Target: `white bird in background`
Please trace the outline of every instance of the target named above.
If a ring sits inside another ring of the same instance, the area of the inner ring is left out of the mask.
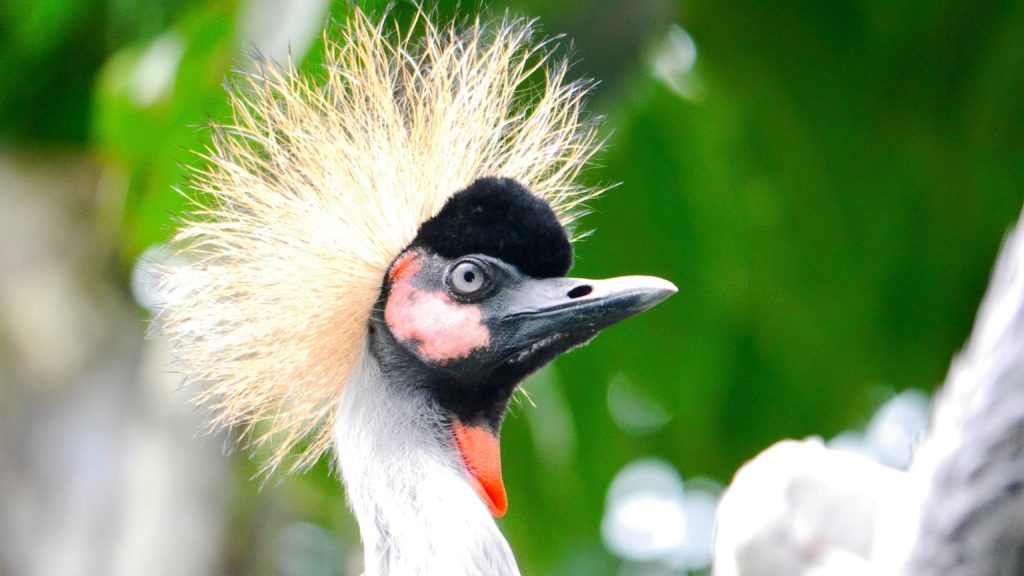
[[[944,386],[933,403],[931,422],[906,471],[889,468],[861,456],[826,448],[819,440],[783,441],[769,448],[742,467],[724,495],[718,512],[714,572],[715,576],[829,576],[852,575],[949,576],[1010,576],[1024,574],[1024,297],[1024,226],[1019,224],[1005,242],[966,348],[953,362]]]
[[[493,518],[507,511],[497,438],[507,404],[522,379],[564,352],[593,338],[601,329],[654,306],[676,291],[672,283],[648,276],[586,281],[565,277],[572,263],[571,226],[585,202],[600,191],[580,185],[576,178],[598,146],[594,125],[581,114],[586,85],[566,80],[566,64],[533,40],[529,23],[511,19],[491,24],[438,27],[419,14],[420,39],[394,32],[356,9],[341,31],[341,43],[328,42],[322,81],[263,62],[231,90],[232,122],[213,126],[213,143],[204,155],[208,166],[192,176],[194,206],[176,238],[187,264],[166,272],[172,295],[157,324],[172,342],[188,381],[204,387],[200,400],[213,411],[215,424],[248,432],[257,447],[269,446],[266,469],[299,470],[333,448],[363,538],[367,574],[518,574],[516,562]]]

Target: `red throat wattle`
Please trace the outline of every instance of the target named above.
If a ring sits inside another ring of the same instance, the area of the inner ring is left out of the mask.
[[[487,505],[494,517],[501,518],[507,511],[508,505],[506,492],[503,484],[500,457],[500,444],[497,436],[486,428],[464,425],[456,419],[452,426],[456,443],[467,469],[470,484]]]

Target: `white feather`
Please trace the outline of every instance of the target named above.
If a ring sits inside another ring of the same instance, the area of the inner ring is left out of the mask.
[[[1018,225],[1003,247],[967,346],[952,364],[944,386],[935,401],[929,430],[906,472],[888,468],[860,457],[831,450],[814,441],[783,441],[767,449],[741,468],[723,497],[717,516],[715,576],[838,576],[848,574],[919,576],[997,576],[1022,573],[1024,569],[1024,344],[1024,226]]]
[[[338,410],[338,423],[335,430],[337,456],[350,504],[359,522],[365,551],[366,576],[471,575],[515,576],[519,573],[513,554],[485,504],[467,482],[464,469],[441,411],[424,395],[407,387],[385,382],[377,363],[370,353],[364,352],[356,371],[344,387]]]

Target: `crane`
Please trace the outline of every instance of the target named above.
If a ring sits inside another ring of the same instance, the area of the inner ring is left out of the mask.
[[[231,121],[213,126],[205,167],[192,173],[192,207],[175,238],[185,264],[165,272],[172,300],[155,321],[172,343],[187,381],[201,387],[198,400],[212,411],[212,426],[238,429],[268,453],[264,469],[298,471],[332,450],[363,539],[366,574],[519,574],[516,562],[494,519],[507,511],[498,435],[509,400],[527,375],[611,325],[656,305],[677,290],[669,281],[644,275],[595,280],[566,278],[573,261],[574,222],[599,190],[579,184],[578,176],[600,144],[594,122],[582,113],[587,84],[567,81],[567,63],[553,56],[546,42],[536,41],[529,22],[508,17],[492,23],[438,26],[422,11],[414,24],[422,38],[402,33],[356,9],[341,29],[341,42],[326,41],[324,78],[309,78],[292,66],[260,61],[230,87]]]
[[[1024,390],[1024,227],[1020,222],[1005,240],[966,347],[953,361],[944,384],[933,403],[930,424],[905,471],[887,467],[862,456],[828,448],[818,439],[782,441],[767,449],[743,466],[724,495],[717,515],[714,575],[721,576],[832,576],[877,574],[884,576],[1006,576],[1024,573]]]

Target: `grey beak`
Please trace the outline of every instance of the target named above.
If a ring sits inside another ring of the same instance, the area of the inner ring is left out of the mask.
[[[653,307],[678,291],[676,286],[667,280],[649,276],[625,276],[601,280],[567,278],[527,279],[509,292],[502,305],[503,313],[498,320],[509,338],[502,344],[510,349],[520,349],[534,343],[556,335],[577,335],[587,340],[601,330]]]

